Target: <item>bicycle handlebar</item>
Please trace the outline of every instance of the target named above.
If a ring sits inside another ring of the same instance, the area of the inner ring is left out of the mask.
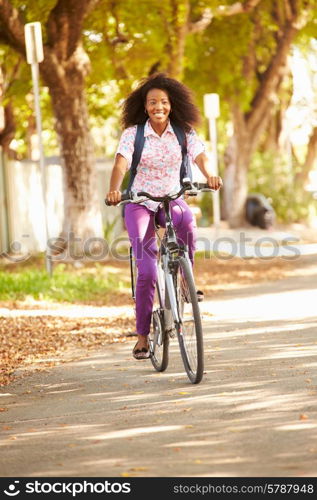
[[[192,195],[196,195],[198,191],[209,191],[213,192],[216,190],[209,188],[208,183],[201,183],[188,181],[184,183],[183,187],[177,193],[173,194],[165,195],[161,197],[154,196],[147,192],[141,191],[135,194],[130,191],[121,195],[121,201],[117,205],[117,206],[122,203],[133,202],[138,203],[144,200],[137,200],[136,197],[144,197],[150,200],[157,202],[161,202],[169,200],[173,200],[178,198],[187,191],[192,191]],[[105,203],[108,207],[111,204],[105,198]]]

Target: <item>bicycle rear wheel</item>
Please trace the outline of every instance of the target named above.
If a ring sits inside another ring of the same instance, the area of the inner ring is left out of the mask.
[[[165,331],[163,318],[160,309],[155,309],[152,314],[152,323],[150,332],[149,336],[149,340],[151,356],[151,362],[155,369],[159,372],[165,371],[168,365],[169,358],[168,354],[169,344],[169,336]]]
[[[202,380],[204,367],[203,337],[201,317],[197,298],[197,294],[193,276],[190,262],[185,257],[181,257],[177,274],[177,298],[179,315],[181,320],[177,328],[177,334],[182,358],[185,370],[190,380],[193,384],[197,384]]]

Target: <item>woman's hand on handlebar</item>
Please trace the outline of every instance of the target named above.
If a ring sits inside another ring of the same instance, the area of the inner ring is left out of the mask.
[[[118,190],[112,190],[114,191],[109,191],[107,195],[106,196],[107,204],[112,205],[117,205],[121,200],[121,192]]]
[[[216,191],[220,189],[222,187],[223,183],[221,177],[217,176],[208,176],[207,179],[207,183],[210,189],[216,190]]]

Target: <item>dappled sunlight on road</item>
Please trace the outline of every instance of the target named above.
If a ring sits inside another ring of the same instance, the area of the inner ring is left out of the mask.
[[[128,429],[119,430],[92,436],[91,438],[84,437],[81,439],[97,439],[101,440],[114,439],[126,438],[131,437],[135,437],[139,435],[147,434],[151,434],[159,432],[168,432],[182,429],[182,426],[176,425],[164,425],[160,426],[148,427],[135,428],[135,427]]]
[[[213,312],[213,319],[218,320],[224,320],[230,317],[230,321],[243,317],[245,321],[250,320],[260,321],[269,318],[273,321],[277,319],[300,320],[304,317],[316,317],[316,312],[312,307],[312,303],[316,303],[317,299],[317,289],[311,290],[298,290],[295,296],[292,291],[288,291],[268,293],[263,294],[251,293],[248,299],[248,304],[245,303],[245,296],[239,298],[216,299],[204,304],[202,310],[204,314],[204,306]]]
[[[276,428],[276,430],[285,431],[291,431],[289,430],[295,431],[299,431],[308,430],[312,429],[317,428],[317,422],[316,424],[308,423],[300,423],[302,424],[284,425]]]

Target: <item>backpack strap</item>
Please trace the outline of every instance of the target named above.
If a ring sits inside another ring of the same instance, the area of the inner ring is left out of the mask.
[[[140,161],[144,145],[145,140],[144,133],[144,124],[138,124],[137,126],[137,130],[135,138],[134,146],[134,150],[130,169],[130,174],[129,183],[126,191],[130,191],[136,175],[137,171],[137,167]]]
[[[137,168],[140,161],[144,145],[145,140],[144,133],[144,124],[138,124],[135,139],[134,146],[134,150],[130,170],[130,176],[127,191],[130,191],[132,187],[137,171]],[[187,143],[185,131],[177,125],[171,122],[172,127],[179,143],[181,147],[182,153],[182,161],[180,171],[180,179],[181,183],[184,178],[188,177],[192,180],[192,174],[188,157],[187,150]]]
[[[182,162],[180,170],[180,180],[182,185],[183,178],[188,177],[192,180],[192,174],[189,160],[188,156],[187,145],[187,141],[185,131],[180,127],[172,122],[171,123],[172,127],[176,136],[181,147],[182,153]]]

